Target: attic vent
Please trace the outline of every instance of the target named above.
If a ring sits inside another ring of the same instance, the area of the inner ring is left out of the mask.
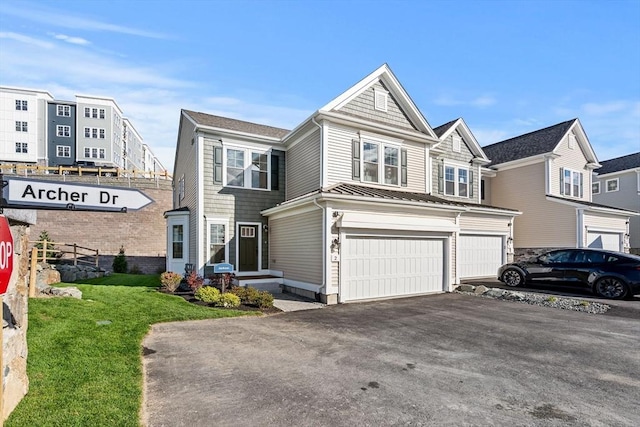
[[[576,138],[574,134],[569,134],[568,139],[568,147],[571,149],[573,149],[575,145]]]
[[[377,110],[386,112],[387,110],[388,93],[385,91],[378,89],[374,89],[374,104],[375,102],[374,108]]]
[[[462,141],[461,137],[457,136],[458,135],[453,135],[452,138],[452,151],[460,153],[461,151],[461,141]]]

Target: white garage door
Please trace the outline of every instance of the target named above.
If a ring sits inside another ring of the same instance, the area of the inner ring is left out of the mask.
[[[435,239],[346,236],[341,258],[343,278],[341,285],[341,301],[349,301],[426,293],[444,291],[444,239]]]
[[[503,236],[481,235],[460,235],[458,243],[459,267],[459,278],[487,277],[496,277],[498,268],[503,264]]]
[[[621,251],[621,234],[619,233],[591,232],[587,232],[587,247],[591,248],[602,249],[617,251]]]

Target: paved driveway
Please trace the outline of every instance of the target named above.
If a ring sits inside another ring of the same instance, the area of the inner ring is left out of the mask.
[[[640,321],[625,316],[593,315],[456,294],[442,295],[343,305],[258,318],[219,319],[155,325],[145,341],[146,421],[149,426],[286,426],[478,425],[541,426],[579,425],[640,426]]]

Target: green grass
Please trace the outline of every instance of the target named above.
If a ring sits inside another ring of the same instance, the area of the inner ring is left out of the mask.
[[[162,322],[238,316],[247,312],[208,308],[191,304],[179,297],[156,292],[159,281],[159,275],[138,275],[114,274],[108,277],[82,281],[89,284],[75,284],[83,293],[83,299],[59,298],[29,300],[28,359],[29,392],[7,420],[5,426],[138,426],[142,392],[141,342],[152,324]],[[97,322],[107,320],[113,323],[101,326]]]

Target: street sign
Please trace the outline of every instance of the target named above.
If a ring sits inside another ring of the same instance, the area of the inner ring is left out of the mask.
[[[0,206],[8,208],[54,209],[102,211],[124,212],[139,210],[154,201],[137,189],[130,189],[118,187],[100,186],[78,183],[71,184],[55,181],[41,180],[4,176],[4,186],[2,194],[3,200]]]
[[[13,268],[14,242],[8,222],[4,215],[0,215],[0,295],[4,295],[6,293]]]

